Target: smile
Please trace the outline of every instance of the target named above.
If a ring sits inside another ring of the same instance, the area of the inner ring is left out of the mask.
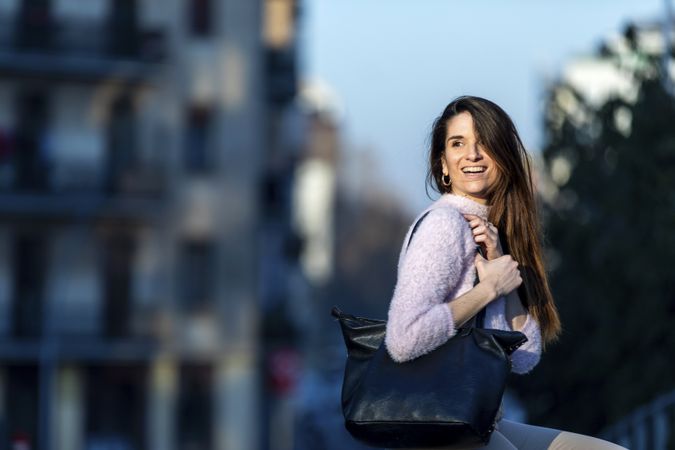
[[[486,171],[488,167],[484,166],[468,166],[461,169],[463,173],[482,173]]]

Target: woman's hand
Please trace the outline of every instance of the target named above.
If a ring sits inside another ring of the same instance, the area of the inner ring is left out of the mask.
[[[464,218],[468,221],[473,233],[474,240],[477,244],[481,245],[486,252],[487,258],[489,260],[497,259],[503,255],[503,251],[501,245],[497,228],[492,224],[479,216],[471,214],[463,214]]]
[[[502,256],[490,261],[487,260],[477,253],[475,259],[475,263],[480,282],[488,284],[494,291],[495,299],[508,294],[521,285],[522,281],[517,262],[509,255]]]

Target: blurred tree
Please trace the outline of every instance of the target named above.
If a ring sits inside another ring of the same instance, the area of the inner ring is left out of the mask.
[[[547,144],[543,152],[546,166],[559,191],[544,207],[546,238],[549,248],[552,289],[561,315],[563,333],[559,342],[550,346],[535,371],[526,377],[514,377],[512,385],[527,403],[531,423],[593,434],[662,393],[675,389],[675,379],[671,375],[675,369],[675,334],[671,331],[675,312],[675,233],[675,100],[664,87],[659,57],[642,51],[637,44],[635,28],[629,27],[624,37],[629,50],[620,55],[603,46],[599,57],[614,64],[617,71],[633,80],[637,96],[610,95],[601,102],[594,102],[570,85],[562,83],[552,87],[546,105]]]

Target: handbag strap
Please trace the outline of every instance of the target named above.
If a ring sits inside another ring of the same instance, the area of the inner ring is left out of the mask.
[[[431,211],[432,210],[428,210],[418,219],[414,225],[406,246],[406,252],[408,248],[415,232],[422,221]]]
[[[486,307],[484,307],[468,321],[467,321],[464,326],[477,327],[483,328],[485,321]],[[428,210],[416,221],[410,234],[406,247],[406,252],[408,248],[415,232],[422,221],[432,210]],[[475,250],[485,257],[484,253],[481,246],[477,245]],[[476,269],[476,272],[474,282],[474,287],[479,283],[479,279],[478,274]]]
[[[484,328],[486,311],[487,307],[483,307],[474,317],[475,319],[474,324],[475,328],[476,327]],[[480,254],[485,258],[485,253],[483,249],[480,245],[476,245],[476,252]],[[475,287],[479,282],[479,278],[477,268],[476,270],[474,282]]]

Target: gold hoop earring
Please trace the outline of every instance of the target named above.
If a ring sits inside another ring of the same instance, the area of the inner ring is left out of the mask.
[[[444,174],[442,177],[442,184],[447,187],[448,186],[450,186],[452,182],[449,176],[449,175]],[[446,180],[447,177],[447,182]]]

